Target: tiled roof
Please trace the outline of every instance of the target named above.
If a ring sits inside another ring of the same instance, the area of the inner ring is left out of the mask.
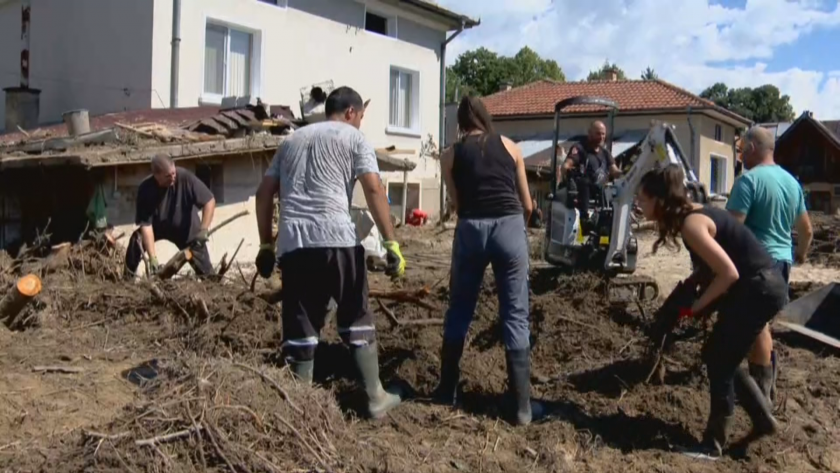
[[[823,125],[829,130],[836,136],[840,139],[840,120],[829,120],[827,121],[822,121]]]
[[[561,83],[548,80],[542,80],[527,85],[485,97],[483,100],[490,114],[496,117],[504,117],[554,114],[554,105],[562,100],[577,96],[591,96],[607,98],[617,103],[619,107],[619,113],[637,111],[684,110],[688,108],[714,110],[746,124],[751,123],[746,118],[719,107],[713,103],[676,86],[660,80],[643,81],[639,80],[576,82]],[[602,106],[578,105],[563,110],[567,113],[603,111]]]
[[[219,107],[193,107],[189,108],[163,109],[149,109],[112,113],[90,117],[90,131],[102,130],[113,127],[117,123],[129,125],[151,122],[170,127],[181,127],[196,121],[214,116],[219,112]],[[67,136],[68,132],[64,122],[52,125],[46,125],[38,128],[40,134],[51,137],[60,137]],[[10,133],[0,134],[0,145],[20,141],[26,136],[18,131]]]

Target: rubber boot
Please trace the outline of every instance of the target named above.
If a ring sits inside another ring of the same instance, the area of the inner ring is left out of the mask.
[[[306,385],[312,385],[314,368],[314,360],[304,361],[287,360],[292,372],[298,381]]]
[[[751,441],[769,435],[775,434],[778,430],[779,425],[772,413],[772,407],[768,398],[764,395],[756,382],[747,372],[743,367],[739,367],[736,371],[734,383],[737,397],[752,421],[753,427],[752,431],[748,436]]]
[[[774,379],[773,366],[765,366],[749,363],[749,374],[755,381],[764,396],[772,403],[772,397],[771,397]]]
[[[528,425],[532,419],[532,414],[530,396],[530,349],[524,349],[522,350],[507,350],[506,355],[509,387],[509,391],[515,407],[515,413],[513,417],[513,423],[516,425]]]
[[[731,422],[732,416],[716,414],[711,414],[707,422],[706,428],[704,432],[702,442],[694,448],[686,449],[682,449],[682,453],[695,459],[710,460],[716,460],[723,456],[723,451],[726,444],[727,431],[728,427]]]
[[[444,340],[441,351],[440,380],[438,385],[432,395],[433,399],[437,402],[451,406],[456,404],[457,399],[457,390],[460,378],[460,361],[463,353],[464,345],[464,341],[448,341]]]
[[[770,396],[771,404],[775,402],[776,396],[776,383],[778,379],[778,375],[779,367],[778,363],[777,354],[774,349],[771,353],[772,376],[772,380],[770,388]]]
[[[384,390],[379,377],[379,367],[376,341],[364,346],[352,346],[351,350],[356,365],[360,375],[360,381],[367,395],[368,401],[368,412],[370,417],[374,419],[380,419],[385,416],[390,409],[400,404],[401,399],[399,394],[392,394]]]

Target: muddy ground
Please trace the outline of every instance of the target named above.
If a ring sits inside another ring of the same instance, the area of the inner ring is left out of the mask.
[[[550,418],[526,427],[513,427],[500,417],[506,378],[494,287],[488,271],[462,363],[464,396],[459,410],[433,405],[424,399],[437,383],[441,325],[394,326],[380,308],[376,312],[383,381],[402,386],[410,398],[381,422],[360,421],[356,411],[362,399],[353,386],[353,368],[332,324],[326,329],[316,358],[316,389],[296,385],[279,359],[279,308],[261,297],[271,292],[270,284],[260,280],[252,294],[249,274],[234,274],[223,283],[180,280],[147,285],[112,281],[118,259],[78,253],[44,279],[44,291],[26,311],[26,329],[0,332],[0,470],[9,471],[80,472],[152,471],[519,472],[840,471],[840,361],[838,353],[794,334],[776,332],[781,365],[777,414],[783,426],[781,434],[757,443],[743,456],[729,456],[717,462],[695,462],[674,451],[700,436],[708,409],[707,384],[699,359],[703,328],[681,328],[686,337],[670,356],[664,384],[645,384],[649,367],[641,362],[647,349],[644,331],[656,306],[608,305],[599,279],[585,275],[571,277],[544,269],[532,272],[533,395],[550,407]],[[448,262],[452,231],[406,229],[400,234],[410,269],[400,290],[430,290],[424,299],[435,311],[410,303],[385,302],[399,320],[441,318],[447,304]],[[663,287],[674,284],[687,260],[686,252],[648,255],[652,237],[642,237],[643,272],[664,278]],[[731,434],[733,440],[747,432],[749,422],[740,410]],[[386,278],[374,273],[370,286],[383,292],[395,289]],[[797,283],[795,296],[821,285],[822,281]],[[0,285],[8,289],[15,275],[2,274]],[[814,266],[827,279],[838,270]],[[0,273],[12,263],[0,258]],[[794,280],[807,279],[801,267]]]

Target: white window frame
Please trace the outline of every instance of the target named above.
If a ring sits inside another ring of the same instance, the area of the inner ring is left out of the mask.
[[[388,112],[388,125],[385,133],[418,138],[422,137],[421,129],[420,98],[421,91],[420,80],[420,72],[392,65],[389,69],[387,86],[388,88],[389,105]],[[397,71],[403,74],[411,75],[412,79],[412,87],[410,101],[411,101],[412,113],[410,118],[411,126],[407,127],[401,127],[390,124],[392,94],[390,76],[393,71]]]
[[[726,194],[729,189],[728,182],[728,166],[729,158],[723,155],[715,153],[710,153],[709,172],[710,170],[710,185],[712,181],[712,177],[711,173],[712,169],[712,160],[718,160],[723,162],[721,167],[722,171],[722,175],[720,179],[718,179],[718,183],[722,190],[721,192],[710,188],[709,191],[713,194],[717,194],[719,195]]]
[[[722,142],[723,140],[723,128],[721,124],[715,124],[714,127],[714,137],[715,141]]]
[[[220,95],[205,92],[205,82],[206,40],[206,29],[208,25],[217,26],[245,33],[251,34],[250,85],[249,95],[252,99],[261,96],[263,54],[262,39],[262,30],[244,25],[240,23],[222,18],[205,16],[202,31],[202,38],[201,81],[200,86],[201,94],[199,100],[199,105],[221,105],[222,99],[229,95],[227,89],[229,80],[228,79],[227,56],[225,62],[225,91]],[[229,54],[229,40],[226,40],[226,55]],[[274,9],[275,5],[265,4]],[[277,0],[283,3],[287,0]]]
[[[386,37],[396,39],[398,38],[398,16],[394,14],[390,14],[377,8],[373,8],[366,4],[365,4],[363,20],[365,33],[374,35],[378,37]],[[378,33],[367,30],[367,14],[370,13],[386,19],[387,23],[387,34],[383,35]]]

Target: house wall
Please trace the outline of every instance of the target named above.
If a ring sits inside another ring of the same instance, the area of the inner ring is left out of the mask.
[[[701,132],[700,151],[699,179],[706,185],[708,191],[710,191],[711,180],[712,158],[724,159],[726,172],[723,187],[723,193],[728,194],[733,186],[735,178],[735,159],[733,148],[735,128],[708,116],[702,116],[698,121]],[[721,140],[715,139],[715,126],[721,126]]]
[[[152,40],[153,0],[31,0],[30,69],[30,87],[42,90],[40,101],[40,120],[44,123],[60,121],[62,113],[74,109],[84,108],[95,114],[133,109],[149,108],[156,101],[161,106],[151,85],[152,69]],[[20,2],[14,0],[0,6],[0,88],[19,86],[21,14]],[[5,124],[5,94],[0,94],[0,128]]]
[[[730,189],[734,179],[732,140],[735,131],[733,126],[724,124],[704,115],[692,114],[689,119],[695,131],[693,167],[701,182],[708,188],[710,184],[710,153],[715,153],[727,159],[727,185]],[[688,114],[669,114],[667,115],[617,115],[614,122],[615,132],[648,129],[653,119],[675,125],[675,134],[683,150],[691,160],[692,150],[691,130]],[[525,135],[530,133],[552,131],[554,126],[553,119],[514,120],[495,119],[494,124],[497,131],[508,136]],[[561,121],[561,132],[585,134],[595,117],[566,118]],[[722,125],[723,133],[722,142],[715,142],[714,137],[714,126],[717,123]]]
[[[399,149],[414,150],[413,156],[405,156],[418,163],[410,178],[423,182],[422,208],[436,214],[439,207],[439,164],[429,156],[420,156],[421,143],[430,136],[437,143],[439,123],[439,46],[445,39],[445,28],[375,1],[368,1],[369,7],[380,13],[397,15],[397,39],[364,31],[365,4],[349,0],[288,0],[288,7],[277,6],[253,0],[182,0],[181,49],[179,106],[193,106],[203,102],[204,68],[204,46],[205,28],[208,21],[221,22],[250,31],[255,37],[255,60],[259,62],[253,92],[266,103],[290,105],[296,116],[300,116],[300,88],[332,79],[336,86],[347,85],[353,87],[366,99],[371,99],[361,130],[376,147],[395,146]],[[390,71],[391,65],[419,72],[419,126],[416,133],[408,135],[388,132]],[[169,48],[172,17],[172,0],[154,0],[153,85],[168,104],[170,75]],[[383,173],[383,180],[402,180],[402,173]]]

